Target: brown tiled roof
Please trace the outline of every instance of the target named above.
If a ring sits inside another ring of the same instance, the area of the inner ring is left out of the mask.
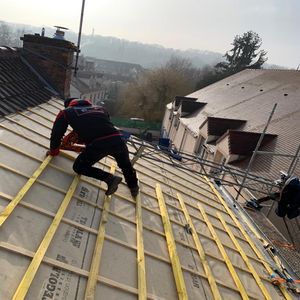
[[[20,53],[17,49],[5,47],[0,47],[0,115],[4,115],[16,112],[17,111],[22,110],[28,107],[37,105],[50,100],[53,93],[45,87],[39,79],[21,59]]]

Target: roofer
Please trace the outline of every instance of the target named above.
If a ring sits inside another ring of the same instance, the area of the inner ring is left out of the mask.
[[[280,186],[280,191],[258,199],[251,199],[246,205],[259,210],[262,208],[261,202],[262,203],[269,200],[273,200],[278,202],[278,206],[275,211],[275,212],[279,217],[283,217],[287,216],[290,220],[300,215],[300,182],[298,177],[294,176],[290,176],[282,173],[281,180],[275,182]]]
[[[114,157],[123,173],[124,177],[133,197],[137,196],[139,189],[136,173],[130,161],[128,149],[126,143],[122,140],[122,135],[112,124],[108,113],[103,107],[93,106],[89,100],[84,100],[73,98],[67,98],[64,103],[65,108],[59,112],[53,125],[51,134],[49,155],[54,156],[59,154],[62,139],[69,124],[78,136],[79,143],[87,145],[78,156],[73,164],[73,168],[76,173],[95,178],[106,182],[107,188],[106,195],[111,195],[117,190],[118,184],[122,181],[121,177],[113,175],[107,172],[92,166],[104,157],[110,155]]]

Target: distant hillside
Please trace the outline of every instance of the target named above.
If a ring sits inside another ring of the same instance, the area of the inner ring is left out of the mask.
[[[81,46],[83,55],[85,55],[108,60],[114,60],[139,64],[146,68],[151,68],[163,65],[173,56],[183,57],[189,59],[195,67],[202,67],[206,65],[213,65],[222,60],[222,54],[209,51],[196,50],[192,49],[183,51],[178,49],[166,48],[159,45],[145,44],[138,42],[132,42],[127,40],[110,37],[97,36],[92,37],[88,36],[83,37]]]
[[[175,56],[189,59],[195,67],[199,67],[200,68],[209,65],[214,66],[219,62],[224,60],[223,54],[215,52],[204,50],[189,49],[185,51],[171,48],[166,48],[160,45],[148,44],[130,41],[113,37],[106,37],[97,35],[95,36],[83,36],[82,41],[81,48],[83,55],[102,59],[139,64],[145,68],[151,68],[158,67],[165,64],[172,56]],[[265,63],[262,68],[271,69],[289,69],[279,65]],[[68,38],[76,40],[77,36],[75,33],[67,32]]]
[[[81,50],[81,54],[100,59],[140,64],[143,68],[151,68],[158,67],[165,64],[172,56],[176,56],[189,59],[195,67],[203,67],[207,65],[214,65],[219,62],[225,60],[221,53],[218,53],[210,51],[190,49],[184,51],[170,48],[166,48],[160,45],[146,44],[139,42],[134,42],[113,37],[106,37],[98,35],[93,36],[89,35],[82,35]],[[25,33],[41,33],[41,27],[20,24],[8,23],[0,20],[0,45],[13,46],[21,47],[21,42],[19,37]],[[66,39],[71,41],[77,44],[78,34],[72,31],[66,31]],[[287,68],[277,65],[265,63],[263,67],[267,69],[287,69]],[[46,27],[46,36],[52,37],[55,31],[55,28]],[[7,34],[5,26],[9,27],[11,38],[7,40]]]
[[[158,45],[139,43],[113,37],[106,37],[98,35],[93,36],[89,35],[82,35],[81,44],[81,53],[85,56],[91,56],[96,58],[117,61],[139,64],[145,68],[151,68],[163,65],[173,56],[183,57],[189,59],[195,67],[202,67],[206,65],[213,65],[222,60],[222,54],[209,51],[198,50],[190,49],[185,51],[176,49],[168,48]],[[11,34],[14,36],[14,42],[6,46],[20,46],[19,36],[25,33],[41,33],[41,27],[3,22],[0,19],[0,27],[4,24],[8,26]],[[77,33],[70,31],[66,31],[66,39],[71,41],[77,44]],[[52,37],[55,31],[55,28],[46,27],[45,36]]]

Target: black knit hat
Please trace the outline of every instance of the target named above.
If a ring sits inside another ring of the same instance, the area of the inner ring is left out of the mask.
[[[77,99],[76,97],[69,97],[71,98],[66,98],[64,101],[64,107],[67,108],[72,100]]]

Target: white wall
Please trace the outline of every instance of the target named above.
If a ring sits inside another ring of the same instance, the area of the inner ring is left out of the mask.
[[[177,130],[176,131],[176,127],[172,126],[172,139],[173,143],[178,150],[179,150],[181,143],[183,135],[185,130],[185,126],[180,122]]]
[[[172,111],[170,109],[166,108],[162,124],[162,127],[166,130],[167,134],[170,126],[171,120],[169,120],[169,118],[171,114]]]
[[[222,153],[225,157],[228,157],[229,155],[229,150],[228,137],[226,137],[222,139],[216,146],[216,151],[218,151]]]
[[[181,151],[189,153],[194,155],[194,151],[195,145],[197,141],[197,137],[196,139],[190,130],[186,130],[184,141],[182,145],[182,147]]]
[[[169,129],[169,136],[172,141],[174,141],[175,138],[177,134],[177,129],[179,125],[179,121],[178,123],[176,118],[178,117],[175,115],[173,115],[171,120],[172,122],[170,123],[171,125]],[[176,125],[177,122],[178,126],[173,126]]]

